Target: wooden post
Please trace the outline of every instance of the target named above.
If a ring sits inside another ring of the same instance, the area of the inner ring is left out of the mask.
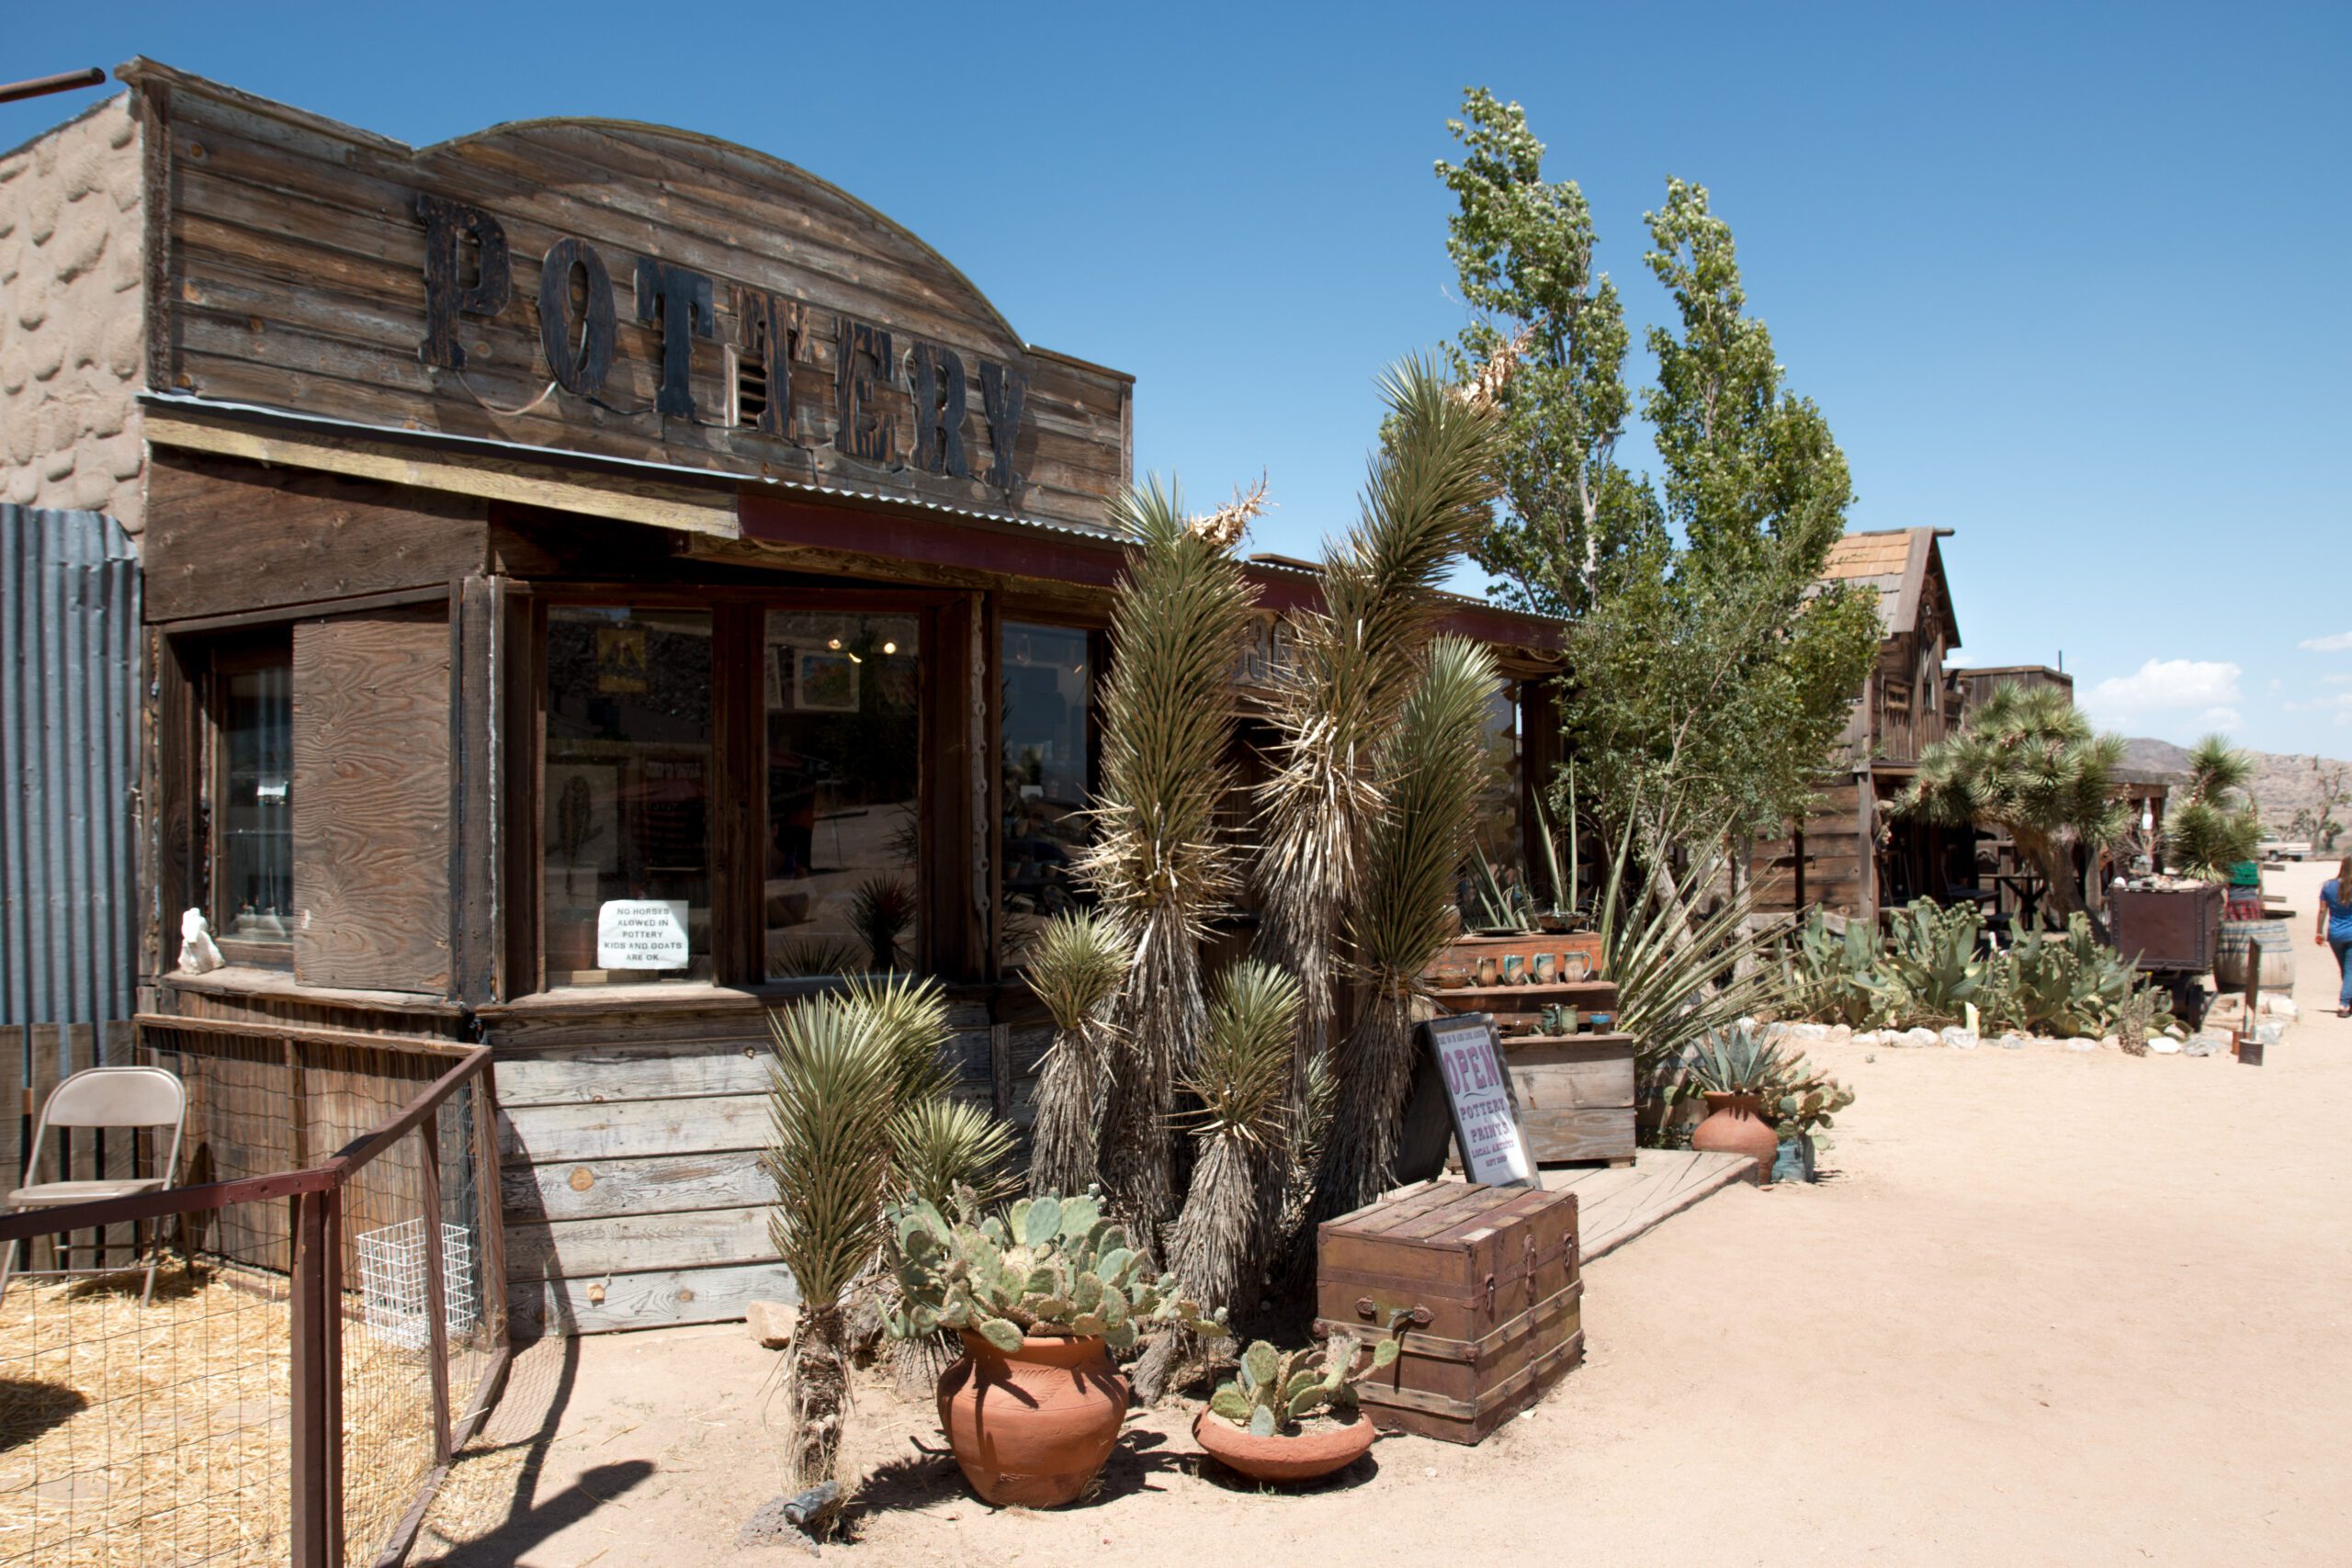
[[[448,1355],[440,1165],[438,1110],[425,1116],[417,1128],[423,1144],[422,1179],[422,1206],[424,1217],[424,1254],[429,1356],[428,1370],[433,1407],[435,1464],[446,1464],[450,1457],[450,1414],[447,1367]]]
[[[289,1230],[294,1238],[293,1280],[290,1306],[291,1559],[298,1568],[323,1568],[330,1561],[330,1541],[336,1536],[329,1448],[340,1446],[330,1413],[329,1386],[335,1382],[325,1326],[337,1308],[330,1291],[326,1265],[335,1241],[324,1223],[330,1192],[300,1193],[289,1200]]]
[[[1008,1024],[995,1023],[989,1026],[989,1046],[992,1107],[997,1117],[1002,1120],[1011,1120],[1014,1093],[1014,1077],[1010,1039],[1011,1028]]]
[[[477,1283],[483,1321],[488,1327],[493,1350],[508,1343],[508,1311],[503,1240],[503,1183],[499,1160],[493,1068],[486,1062],[472,1089],[474,1166],[481,1244],[476,1261]]]

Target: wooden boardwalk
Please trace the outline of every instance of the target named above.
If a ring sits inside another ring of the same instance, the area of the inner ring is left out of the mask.
[[[1543,1186],[1551,1190],[1573,1190],[1577,1194],[1581,1260],[1588,1263],[1648,1231],[1671,1215],[1691,1206],[1731,1183],[1754,1178],[1754,1163],[1742,1156],[1686,1150],[1640,1149],[1632,1167],[1583,1167],[1542,1170]]]
[[[1631,1166],[1581,1166],[1542,1169],[1539,1173],[1547,1190],[1574,1190],[1578,1196],[1579,1258],[1586,1263],[1642,1235],[1672,1215],[1692,1206],[1733,1182],[1754,1179],[1753,1162],[1744,1156],[1689,1150],[1644,1149]],[[1422,1183],[1412,1183],[1384,1193],[1384,1201],[1419,1190]],[[1436,1179],[1444,1181],[1464,1180],[1457,1168]]]

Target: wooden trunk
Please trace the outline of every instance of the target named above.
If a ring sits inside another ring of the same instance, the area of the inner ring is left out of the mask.
[[[1360,1392],[1363,1407],[1379,1427],[1473,1445],[1534,1402],[1582,1358],[1577,1201],[1574,1193],[1442,1182],[1327,1222],[1318,1231],[1317,1333],[1346,1329],[1376,1342],[1400,1312],[1401,1353],[1391,1368],[1367,1378]]]

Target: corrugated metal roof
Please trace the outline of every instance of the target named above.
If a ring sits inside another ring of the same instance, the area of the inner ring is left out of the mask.
[[[132,1016],[137,967],[139,890],[133,825],[141,705],[141,580],[132,543],[116,521],[93,512],[37,510],[0,505],[0,1024],[110,1022]]]

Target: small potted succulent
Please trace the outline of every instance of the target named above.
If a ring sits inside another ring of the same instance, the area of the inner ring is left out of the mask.
[[[1751,1024],[1742,1023],[1712,1032],[1700,1041],[1687,1072],[1702,1094],[1710,1113],[1693,1130],[1690,1145],[1697,1150],[1743,1155],[1756,1162],[1759,1185],[1772,1182],[1780,1139],[1764,1111],[1763,1096],[1786,1067],[1781,1053]]]
[[[1365,1359],[1361,1343],[1351,1334],[1336,1332],[1324,1346],[1283,1355],[1266,1341],[1254,1342],[1241,1358],[1236,1378],[1222,1384],[1194,1423],[1194,1438],[1204,1450],[1242,1474],[1262,1482],[1294,1483],[1318,1479],[1350,1464],[1367,1451],[1375,1435],[1372,1422],[1357,1409],[1356,1389],[1365,1372],[1388,1367],[1397,1359],[1398,1341],[1384,1338]]]
[[[1834,1115],[1855,1102],[1854,1091],[1838,1080],[1816,1069],[1801,1055],[1787,1060],[1763,1093],[1763,1111],[1774,1122],[1778,1146],[1773,1179],[1813,1182],[1815,1179],[1818,1153],[1829,1141],[1821,1130],[1832,1125]]]
[[[1221,1315],[1204,1316],[1195,1304],[1161,1292],[1159,1280],[1091,1194],[1066,1199],[1044,1195],[1015,1201],[1005,1214],[976,1218],[967,1201],[952,1220],[929,1201],[909,1202],[890,1213],[899,1252],[899,1302],[884,1321],[892,1336],[908,1339],[948,1329],[960,1333],[967,1354],[941,1375],[937,1396],[941,1423],[967,1479],[984,1500],[995,1506],[1057,1506],[1079,1498],[1108,1459],[1128,1405],[1128,1383],[1112,1366],[1109,1351],[1131,1348],[1144,1333],[1180,1325],[1210,1340],[1227,1337]]]

